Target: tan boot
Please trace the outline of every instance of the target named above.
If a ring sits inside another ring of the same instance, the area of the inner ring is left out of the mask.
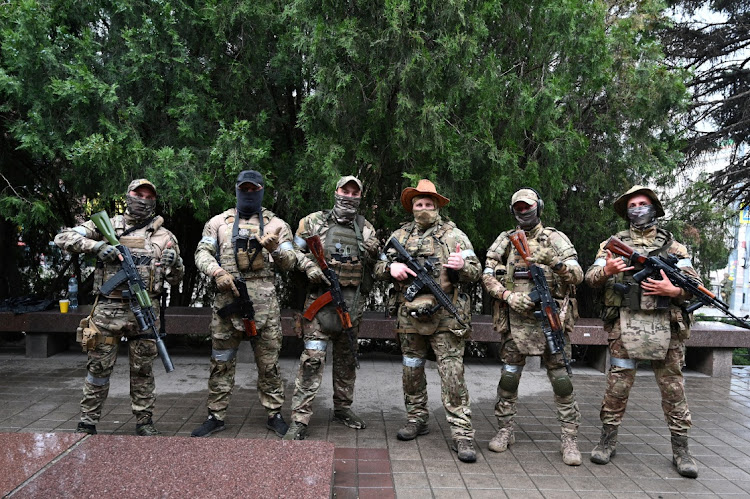
[[[513,425],[512,423],[508,423],[507,425],[499,428],[495,436],[491,440],[489,444],[489,448],[491,451],[500,453],[506,451],[509,446],[515,443],[515,439]]]
[[[561,451],[563,462],[569,466],[577,466],[582,464],[582,458],[577,444],[578,426],[573,424],[565,423],[562,425],[561,446]]]
[[[609,424],[604,424],[601,431],[600,441],[595,448],[591,451],[590,461],[597,464],[606,464],[610,462],[610,458],[615,456],[617,440],[618,426]]]
[[[671,435],[671,440],[673,452],[673,463],[676,467],[679,474],[682,476],[690,478],[697,478],[698,474],[698,468],[696,462],[689,452],[688,445],[688,437],[674,434]]]

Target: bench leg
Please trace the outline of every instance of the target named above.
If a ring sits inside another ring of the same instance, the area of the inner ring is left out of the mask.
[[[701,373],[714,377],[730,377],[732,372],[732,360],[733,348],[701,347],[688,347],[686,353],[686,366]]]
[[[57,333],[53,334],[47,333],[26,333],[26,349],[25,356],[28,358],[46,358],[68,349],[68,334],[64,333]]]

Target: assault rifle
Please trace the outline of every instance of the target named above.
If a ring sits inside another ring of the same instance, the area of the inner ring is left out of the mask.
[[[534,310],[534,317],[540,321],[547,345],[551,354],[561,353],[567,373],[572,374],[570,362],[565,352],[565,342],[564,329],[560,317],[560,311],[556,301],[552,296],[542,268],[535,264],[529,263],[528,259],[531,255],[526,236],[524,230],[517,230],[509,235],[510,240],[518,253],[527,264],[535,289],[529,294],[529,298],[540,305],[540,310]]]
[[[118,257],[122,268],[115,275],[102,285],[99,291],[102,295],[106,296],[110,294],[120,285],[127,282],[129,288],[121,293],[123,297],[129,300],[130,309],[134,316],[141,331],[150,331],[147,337],[153,336],[156,342],[157,351],[167,373],[174,371],[174,366],[163,341],[155,326],[156,318],[154,313],[151,299],[143,282],[137,270],[135,261],[129,249],[118,241],[109,217],[105,210],[92,215],[92,220],[99,231],[111,245],[115,246],[120,253]]]
[[[320,237],[317,234],[305,240],[310,251],[316,260],[323,273],[330,283],[330,289],[315,300],[302,315],[310,322],[320,310],[326,305],[333,302],[342,325],[343,330],[347,335],[351,352],[354,358],[356,367],[359,368],[358,354],[354,336],[353,326],[348,308],[342,292],[338,277],[335,272],[328,266]]]
[[[629,259],[631,265],[636,264],[644,268],[633,275],[633,279],[639,284],[644,280],[650,277],[660,277],[660,270],[664,272],[673,285],[685,290],[695,298],[694,302],[682,307],[685,312],[690,313],[705,305],[716,308],[726,315],[738,321],[741,327],[750,329],[750,323],[746,318],[741,318],[735,315],[729,310],[729,306],[704,286],[696,279],[680,271],[676,264],[678,260],[674,255],[662,256],[644,256],[615,236],[611,236],[605,245],[604,249]]]
[[[431,273],[434,269],[434,264],[428,260],[423,266],[399,243],[397,239],[392,237],[384,247],[384,253],[391,247],[397,252],[396,261],[406,264],[409,269],[413,271],[416,275],[411,283],[404,292],[405,299],[410,302],[413,301],[421,290],[426,287],[429,292],[435,297],[437,303],[428,313],[431,315],[438,311],[440,307],[444,308],[454,316],[461,326],[468,327],[462,318],[458,310],[437,282],[431,277]]]
[[[257,331],[256,324],[254,320],[255,315],[254,304],[249,295],[245,281],[243,279],[235,278],[234,283],[240,295],[235,301],[219,309],[216,313],[222,318],[227,318],[232,315],[237,314],[241,315],[246,335],[251,338],[257,336]]]

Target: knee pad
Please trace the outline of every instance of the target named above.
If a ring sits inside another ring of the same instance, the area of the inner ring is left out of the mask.
[[[403,356],[402,362],[405,367],[413,368],[417,368],[424,367],[426,360],[421,358]]]
[[[231,349],[220,350],[216,349],[212,349],[212,358],[219,362],[228,362],[232,360],[235,356],[238,350],[239,349],[233,348]]]
[[[510,393],[516,393],[519,385],[523,366],[511,365],[506,364],[503,369],[499,384],[500,388],[504,391]]]
[[[569,376],[568,375],[566,370],[562,369],[551,372],[550,375],[551,382],[554,394],[559,397],[567,397],[573,393],[573,386]]]

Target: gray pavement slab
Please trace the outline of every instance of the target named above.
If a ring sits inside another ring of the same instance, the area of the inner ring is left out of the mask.
[[[308,438],[336,444],[334,493],[341,497],[408,497],[750,497],[750,368],[734,368],[732,378],[714,378],[686,371],[686,387],[694,426],[690,434],[691,451],[699,462],[700,474],[696,481],[679,477],[671,463],[670,435],[663,417],[658,388],[648,367],[640,368],[621,430],[617,455],[609,465],[599,466],[589,462],[588,454],[599,438],[599,409],[605,385],[604,375],[590,368],[574,367],[574,384],[582,416],[579,444],[585,459],[580,467],[565,467],[559,454],[559,424],[555,417],[553,395],[544,371],[525,371],[520,385],[516,444],[500,455],[486,448],[497,427],[493,412],[500,365],[490,360],[466,359],[466,378],[472,401],[472,420],[476,430],[477,463],[460,463],[449,447],[450,432],[440,400],[439,379],[435,363],[428,362],[427,369],[431,433],[408,443],[396,440],[395,433],[405,420],[401,382],[401,358],[395,355],[369,354],[362,356],[353,409],[367,419],[368,429],[356,431],[330,422],[333,411],[330,360],[316,402]],[[47,359],[28,359],[18,352],[0,352],[0,432],[73,432],[79,420],[78,406],[86,360],[84,353],[66,352]],[[167,375],[156,361],[157,404],[154,419],[157,427],[167,436],[186,436],[206,418],[208,355],[173,351],[176,371]],[[254,362],[239,363],[237,383],[226,419],[227,429],[210,438],[241,439],[277,439],[265,426],[266,417],[255,390],[256,370]],[[110,393],[97,431],[104,434],[133,435],[136,423],[130,410],[127,360],[121,357],[112,377]],[[298,358],[281,358],[281,370],[288,396],[282,413],[288,421]]]

